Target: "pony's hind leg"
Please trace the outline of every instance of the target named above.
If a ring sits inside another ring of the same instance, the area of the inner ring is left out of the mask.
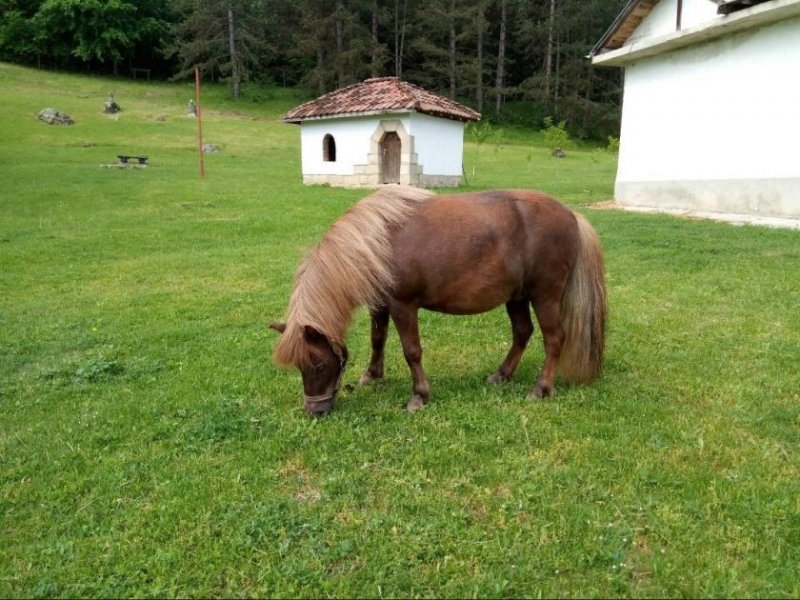
[[[543,301],[534,301],[533,305],[539,324],[542,333],[546,357],[537,385],[533,389],[528,397],[545,398],[553,395],[556,370],[565,338],[565,334],[560,313],[560,301],[554,297]]]
[[[370,362],[368,368],[361,376],[359,383],[362,385],[366,385],[378,379],[383,378],[384,372],[384,350],[388,332],[389,312],[387,307],[381,307],[377,309],[370,310],[371,320],[371,342],[372,352]]]
[[[496,372],[489,376],[487,380],[490,383],[497,383],[507,381],[512,377],[518,366],[523,353],[534,330],[531,318],[528,300],[510,301],[505,305],[512,327],[512,345],[505,359]]]

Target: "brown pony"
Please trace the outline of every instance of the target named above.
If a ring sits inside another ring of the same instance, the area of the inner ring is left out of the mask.
[[[347,359],[345,336],[354,310],[362,304],[369,307],[372,324],[372,357],[360,381],[364,385],[383,376],[384,349],[390,317],[395,324],[413,380],[413,394],[406,409],[415,411],[429,401],[429,385],[422,367],[417,313],[420,308],[452,314],[477,314],[505,304],[512,326],[513,344],[498,370],[487,379],[492,383],[507,381],[514,373],[533,330],[529,304],[534,309],[543,337],[546,356],[539,379],[531,394],[541,399],[553,393],[556,370],[568,380],[587,383],[599,374],[603,359],[606,313],[606,300],[603,260],[598,238],[588,221],[544,193],[515,190],[436,196],[415,188],[395,186],[384,188],[356,204],[337,220],[298,269],[285,323],[270,326],[282,334],[274,356],[278,365],[298,367],[302,374],[305,411],[318,416],[332,410]]]

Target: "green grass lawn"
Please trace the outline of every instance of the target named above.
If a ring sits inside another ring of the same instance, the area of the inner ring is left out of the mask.
[[[587,208],[612,196],[616,157],[599,149],[576,147],[562,160],[550,158],[548,149],[515,141],[466,145],[465,166],[470,188],[533,187],[555,194],[591,219],[604,243],[611,308],[606,367],[602,379],[586,387],[559,386],[554,400],[535,404],[524,399],[544,356],[536,335],[513,382],[495,388],[483,383],[504,356],[511,335],[503,309],[471,318],[422,313],[422,333],[433,401],[417,415],[404,412],[411,382],[394,333],[390,337],[385,384],[343,392],[331,417],[313,420],[302,413],[299,375],[272,367],[270,322],[283,316],[299,257],[363,191],[301,185],[298,129],[278,120],[300,97],[282,89],[248,89],[236,104],[222,87],[205,87],[204,137],[224,150],[206,157],[207,179],[197,177],[196,123],[184,114],[193,86],[65,75],[0,65],[0,597],[285,596],[295,597],[640,596],[798,597],[800,591],[800,233]],[[360,311],[349,336],[351,364],[343,383],[355,383],[369,356],[368,318]],[[148,170],[101,169],[119,154],[148,154]],[[37,111],[51,106],[70,113],[77,124],[59,128],[37,122]],[[109,89],[124,109],[117,121],[100,112]]]

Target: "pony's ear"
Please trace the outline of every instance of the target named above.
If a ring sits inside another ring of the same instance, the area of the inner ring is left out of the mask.
[[[286,323],[270,323],[269,328],[281,334],[285,331],[286,327]]]
[[[303,331],[305,340],[310,343],[317,342],[327,341],[324,335],[312,327],[308,326],[304,326]]]

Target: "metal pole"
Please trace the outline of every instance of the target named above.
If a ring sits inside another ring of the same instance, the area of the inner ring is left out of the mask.
[[[204,165],[204,159],[202,135],[202,116],[200,92],[200,75],[199,68],[195,68],[195,82],[196,104],[197,115],[196,116],[198,131],[199,168],[200,179],[204,179],[205,174]]]

